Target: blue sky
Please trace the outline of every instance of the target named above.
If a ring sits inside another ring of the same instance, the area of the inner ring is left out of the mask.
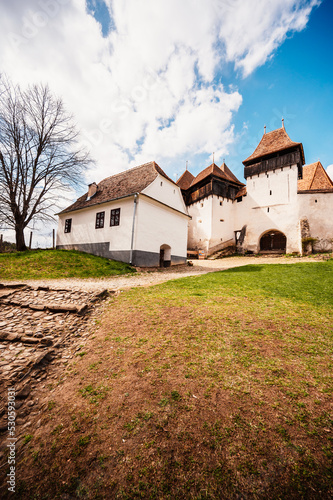
[[[332,32],[333,6],[329,0],[171,0],[15,0],[0,3],[0,67],[13,81],[25,86],[39,81],[48,84],[52,92],[61,97],[68,111],[72,113],[80,131],[80,144],[90,151],[96,163],[88,169],[85,178],[87,184],[155,159],[172,179],[181,176],[187,160],[193,175],[210,164],[215,151],[215,162],[220,165],[223,159],[238,177],[243,180],[242,160],[252,153],[262,136],[264,124],[268,131],[280,127],[282,116],[291,139],[303,143],[307,164],[320,158],[325,168],[333,164],[331,113],[333,108]],[[66,206],[82,192],[73,192],[67,197],[59,196],[57,209]]]
[[[330,62],[332,58],[333,48],[332,24],[333,18],[333,4],[329,0],[325,0],[319,5],[314,7],[305,29],[297,33],[289,32],[285,40],[271,55],[265,64],[246,77],[230,63],[221,65],[211,83],[212,86],[221,83],[239,91],[243,99],[238,111],[234,116],[233,123],[235,127],[235,140],[225,158],[227,163],[241,180],[244,181],[242,161],[253,152],[263,133],[263,126],[267,125],[267,131],[280,127],[283,116],[286,129],[292,140],[303,142],[307,164],[320,159],[326,169],[333,161],[333,142],[331,120],[329,110],[333,109],[333,66]],[[113,20],[103,1],[87,0],[87,10],[101,24],[103,35],[107,36],[114,28]],[[189,159],[189,168],[195,175],[212,161],[212,155],[198,154]],[[179,175],[185,160],[186,155],[181,158],[173,158],[168,161],[168,173],[174,177],[173,169]]]
[[[333,132],[332,121],[333,99],[333,66],[332,62],[333,44],[332,22],[333,18],[333,2],[326,0],[312,12],[307,27],[301,32],[289,37],[277,50],[272,59],[245,79],[235,77],[235,81],[243,98],[243,102],[234,120],[236,131],[242,135],[240,141],[236,144],[227,160],[240,177],[243,169],[240,164],[253,150],[263,132],[263,126],[267,124],[267,131],[280,127],[282,115],[284,117],[286,129],[292,140],[303,143],[306,162],[311,163],[320,159],[325,168],[333,163]],[[242,133],[243,123],[246,123],[248,128]],[[235,75],[231,73],[230,78],[231,83]]]

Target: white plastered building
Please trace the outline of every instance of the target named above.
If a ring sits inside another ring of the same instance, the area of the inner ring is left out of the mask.
[[[189,218],[180,189],[154,161],[104,179],[98,184],[90,184],[88,191],[70,206],[58,214],[57,249],[75,249],[112,259],[130,263],[137,266],[159,266],[164,267],[185,262],[187,253],[187,228]]]

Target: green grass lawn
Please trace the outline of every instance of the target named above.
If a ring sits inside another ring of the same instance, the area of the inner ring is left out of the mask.
[[[74,278],[107,277],[136,271],[130,265],[74,250],[35,250],[30,251],[0,254],[0,279],[13,280],[38,279],[52,279],[76,277]]]
[[[96,324],[94,335],[84,349],[85,354],[71,361],[52,395],[39,427],[24,447],[24,453],[17,471],[21,498],[40,498],[163,499],[305,499],[333,498],[333,421],[332,408],[333,382],[332,283],[333,261],[316,263],[285,265],[252,265],[197,277],[184,278],[145,289],[132,289],[110,300],[108,309]]]

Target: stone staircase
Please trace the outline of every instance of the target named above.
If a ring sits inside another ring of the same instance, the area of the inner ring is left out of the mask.
[[[226,255],[231,255],[235,253],[236,251],[236,247],[234,239],[229,239],[229,240],[222,242],[219,244],[209,248],[208,252],[206,257],[210,260],[214,260],[222,257]]]

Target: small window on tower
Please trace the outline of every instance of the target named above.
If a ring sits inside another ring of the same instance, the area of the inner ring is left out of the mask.
[[[272,190],[270,190],[270,195],[272,195]]]
[[[223,206],[223,201],[220,201],[220,206]]]

